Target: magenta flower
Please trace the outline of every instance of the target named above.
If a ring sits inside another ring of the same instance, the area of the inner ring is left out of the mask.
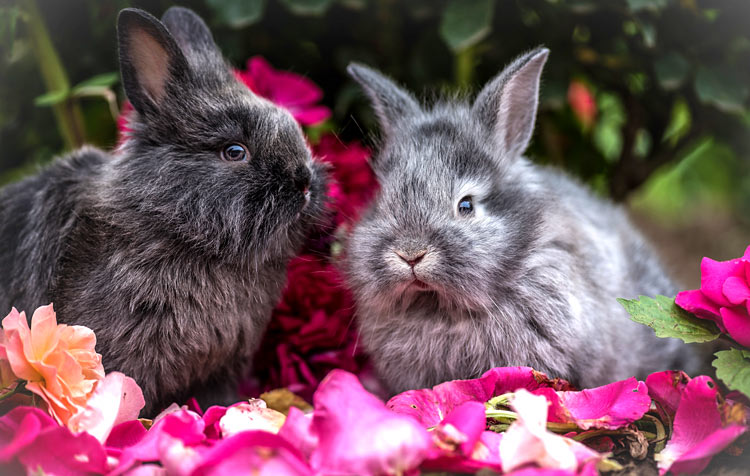
[[[333,370],[323,381],[314,395],[315,410],[310,430],[317,435],[319,443],[310,458],[311,465],[316,472],[326,474],[358,474],[363,475],[404,473],[417,467],[426,456],[431,444],[431,437],[418,421],[409,416],[389,411],[381,401],[365,390],[354,375],[342,370]]]
[[[718,325],[722,332],[729,334],[736,342],[750,348],[750,246],[741,258],[720,262],[704,257],[701,263],[701,289],[680,292],[675,299],[677,305],[701,318],[712,320]]]
[[[416,418],[426,427],[433,427],[440,423],[444,417],[461,404],[470,401],[483,403],[495,396],[516,391],[521,388],[531,391],[547,387],[557,390],[567,390],[572,387],[564,380],[551,380],[543,374],[528,367],[503,367],[490,369],[477,379],[467,380],[457,380],[440,384],[431,389],[413,390],[405,392],[395,396],[388,401],[387,406],[395,412],[412,416]]]
[[[236,77],[258,95],[267,99],[279,106],[287,109],[301,125],[314,125],[324,121],[330,117],[331,111],[327,107],[315,104],[324,96],[322,90],[312,81],[302,76],[288,72],[276,70],[263,57],[257,56],[248,60],[246,71],[235,71]]]
[[[565,419],[552,421],[562,421],[575,423],[581,428],[585,430],[592,428],[605,429],[614,429],[621,428],[641,418],[649,409],[651,403],[646,384],[638,381],[634,377],[593,389],[585,389],[579,392],[573,391],[557,392],[565,415]]]
[[[670,471],[676,474],[682,473],[697,474],[707,466],[713,456],[721,451],[747,430],[746,426],[735,424],[725,424],[717,401],[718,391],[713,381],[708,376],[700,376],[689,381],[685,386],[673,421],[673,435],[662,452],[656,455],[660,476]]]
[[[96,438],[86,433],[74,434],[66,427],[61,426],[44,411],[34,407],[17,407],[0,418],[0,474],[25,474],[27,469],[48,474],[73,474],[106,473],[108,468],[105,450]]]

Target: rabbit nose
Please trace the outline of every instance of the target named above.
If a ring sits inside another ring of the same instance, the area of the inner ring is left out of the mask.
[[[400,250],[396,250],[395,253],[397,255],[405,262],[411,266],[412,268],[421,261],[426,254],[428,250],[422,250],[414,252],[407,252]]]

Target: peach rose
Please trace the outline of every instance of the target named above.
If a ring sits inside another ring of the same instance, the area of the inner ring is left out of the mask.
[[[96,337],[91,329],[81,326],[58,325],[52,304],[38,308],[33,314],[30,328],[23,312],[19,313],[15,308],[3,319],[2,324],[5,335],[3,344],[11,370],[19,378],[28,381],[25,388],[40,396],[47,404],[49,412],[60,424],[67,425],[69,419],[84,408],[98,381],[104,377],[104,370],[101,361],[101,355],[95,352]]]

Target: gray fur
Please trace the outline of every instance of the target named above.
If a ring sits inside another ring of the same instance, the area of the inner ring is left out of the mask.
[[[621,208],[595,196],[564,173],[535,165],[522,156],[532,135],[541,70],[549,51],[541,48],[521,56],[482,90],[474,104],[451,100],[398,117],[380,114],[385,137],[373,165],[380,180],[381,191],[348,238],[345,267],[357,304],[357,319],[363,345],[373,357],[378,372],[392,392],[431,386],[450,379],[473,378],[492,367],[526,365],[586,387],[669,368],[695,369],[698,360],[692,349],[674,340],[657,339],[651,329],[631,321],[615,298],[674,293],[676,289]],[[350,74],[361,83],[377,110],[395,110],[392,104],[381,104],[381,98],[411,97],[390,80],[365,66],[349,65]],[[463,196],[472,196],[476,212],[471,216],[461,216],[456,207]],[[426,290],[415,285],[415,277],[429,286]]]
[[[253,94],[231,75],[202,20],[189,10],[174,7],[166,12],[163,23],[143,11],[124,9],[118,19],[121,67],[126,92],[137,111],[131,122],[132,137],[114,154],[87,147],[59,159],[39,174],[0,190],[0,310],[7,312],[12,306],[29,311],[53,301],[59,322],[88,326],[95,331],[106,371],[120,370],[138,381],[148,402],[143,415],[151,415],[170,403],[196,394],[204,405],[230,398],[238,377],[245,374],[285,282],[287,263],[323,210],[324,172],[313,163],[299,126],[289,114]],[[248,162],[224,162],[219,155],[225,145],[236,142],[245,144],[252,155]],[[168,54],[161,71],[148,62],[148,72],[138,68],[145,63],[132,55],[156,47],[155,55]],[[304,188],[310,191],[309,204],[305,199]]]

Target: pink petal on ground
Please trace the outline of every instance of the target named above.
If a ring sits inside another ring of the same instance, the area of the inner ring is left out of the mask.
[[[708,464],[713,456],[725,448],[748,428],[741,425],[733,425],[723,428],[717,400],[718,391],[714,382],[708,376],[699,376],[687,383],[674,419],[672,436],[663,451],[656,456],[661,476],[670,470],[695,474],[703,470]]]
[[[750,347],[750,316],[745,307],[725,308],[721,308],[721,315],[728,334],[738,343],[746,347]]]
[[[689,312],[694,314],[698,317],[715,322],[724,333],[726,330],[723,326],[719,312],[720,308],[718,305],[706,297],[700,289],[679,292],[675,299],[675,303],[680,307]]]
[[[414,416],[426,427],[431,427],[436,425],[449,413],[460,404],[468,401],[485,402],[494,396],[516,391],[521,388],[532,390],[553,385],[553,381],[546,381],[546,376],[528,367],[499,367],[490,370],[477,379],[465,380],[458,380],[442,383],[430,389],[408,391],[395,396],[388,401],[387,406],[395,412]]]
[[[431,445],[431,437],[418,421],[409,416],[389,411],[381,401],[365,390],[353,374],[338,369],[330,372],[320,385],[313,398],[315,410],[311,429],[318,435],[319,444],[310,457],[311,466],[319,473],[348,474],[384,474],[403,473],[417,467],[425,457]]]
[[[646,385],[634,378],[624,380],[593,389],[587,389],[579,392],[567,391],[559,393],[563,407],[568,411],[571,420],[585,430],[591,428],[616,429],[627,425],[641,418],[649,409],[651,402]]]
[[[750,297],[750,288],[744,276],[740,277],[730,277],[723,283],[722,292],[732,305],[743,305]]]
[[[118,449],[122,449],[136,444],[146,435],[147,431],[141,422],[137,420],[130,420],[122,423],[114,427],[110,433],[106,441],[105,446],[108,450],[113,448]]]
[[[680,402],[682,393],[690,379],[688,375],[681,371],[663,371],[650,374],[646,379],[646,384],[649,396],[654,400],[658,402],[670,416],[674,416]]]
[[[598,453],[571,439],[549,432],[546,428],[548,403],[546,397],[539,395],[534,395],[523,389],[519,389],[515,394],[510,402],[512,407],[518,415],[518,419],[508,429],[500,441],[499,448],[500,459],[504,471],[509,472],[527,465],[532,464],[540,467],[575,471],[579,466],[589,461],[602,458]]]
[[[243,402],[230,406],[221,418],[219,422],[222,438],[227,438],[243,431],[254,430],[265,431],[276,434],[284,423],[286,416],[275,410],[266,408],[264,400],[256,400],[263,405],[250,402]]]
[[[290,407],[285,421],[278,434],[296,448],[307,458],[318,445],[318,439],[316,434],[311,432],[312,415],[305,415],[302,411],[295,407]]]
[[[198,476],[242,474],[252,474],[273,476],[277,475],[284,476],[312,475],[313,473],[297,449],[278,435],[260,431],[246,431],[219,442],[203,454],[201,464],[192,472],[192,476]]]
[[[485,408],[484,404],[477,402],[464,402],[455,409],[437,426],[433,432],[433,438],[439,441],[438,446],[456,446],[455,450],[464,455],[471,455],[475,445],[484,431],[486,426],[486,421]]]
[[[722,291],[724,283],[729,277],[745,275],[744,270],[743,260],[739,259],[735,259],[721,262],[713,260],[709,258],[703,258],[701,265],[701,290],[705,296],[719,306],[731,306],[731,303],[727,300]]]
[[[103,447],[94,437],[86,433],[76,435],[72,434],[68,428],[60,426],[46,427],[31,444],[27,445],[18,453],[17,458],[27,469],[30,473],[38,471],[44,474],[64,475],[99,474],[107,472],[107,458]]]
[[[12,410],[0,418],[0,462],[8,462],[15,458],[18,453],[28,445],[33,443],[43,429],[57,426],[57,423],[45,412],[40,409],[33,407],[19,407]]]
[[[106,375],[104,379],[98,382],[93,395],[87,400],[85,408],[70,419],[67,426],[74,432],[85,431],[98,439],[102,443],[106,441],[113,427],[118,424],[130,420],[134,420],[138,418],[140,411],[146,404],[141,389],[133,379],[118,372],[113,372]]]

